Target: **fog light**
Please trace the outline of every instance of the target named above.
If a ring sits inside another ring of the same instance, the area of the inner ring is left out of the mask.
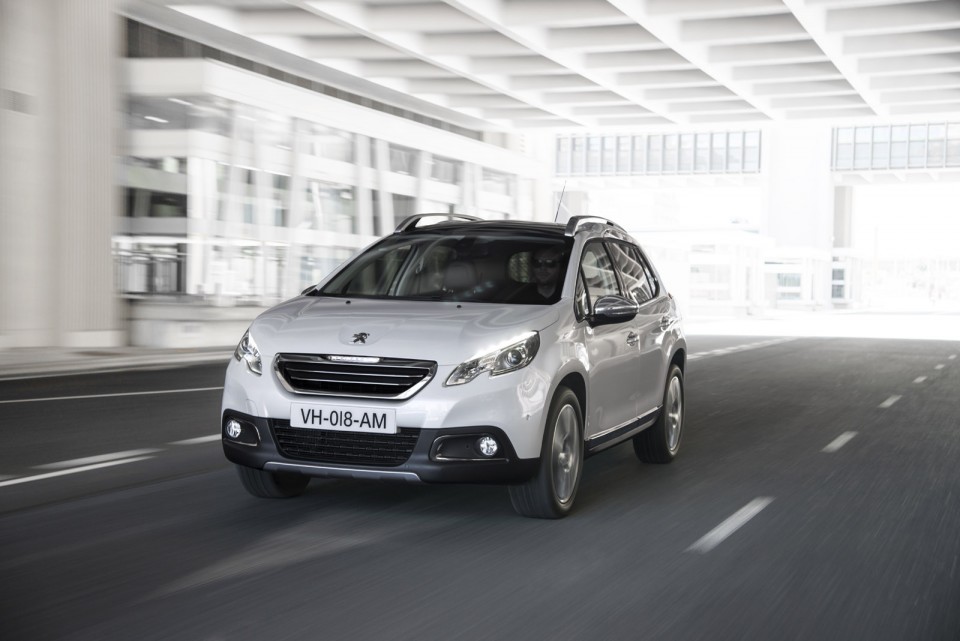
[[[484,436],[477,440],[477,446],[480,452],[485,456],[490,457],[495,456],[499,449],[497,441],[493,438],[489,436]]]
[[[238,421],[234,419],[230,419],[226,425],[226,432],[229,437],[236,439],[241,435],[242,431],[242,426]]]

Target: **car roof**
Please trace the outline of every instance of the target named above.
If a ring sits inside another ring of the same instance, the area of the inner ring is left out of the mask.
[[[510,220],[495,220],[461,221],[439,221],[433,224],[398,232],[405,235],[410,234],[430,234],[438,232],[467,235],[480,233],[497,235],[502,234],[506,235],[519,233],[558,237],[563,237],[565,226],[559,223]]]

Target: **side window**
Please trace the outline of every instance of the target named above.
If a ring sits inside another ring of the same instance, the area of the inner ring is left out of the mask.
[[[654,289],[649,281],[642,258],[635,247],[622,243],[610,243],[610,249],[611,253],[624,281],[624,285],[630,295],[637,303],[642,305],[654,297]]]
[[[642,251],[637,251],[637,249],[633,248],[635,252],[637,252],[645,273],[646,273],[648,281],[651,287],[651,292],[654,297],[660,293],[660,284],[653,270],[649,261],[643,253]]]
[[[594,301],[603,296],[621,294],[612,262],[602,243],[594,242],[587,245],[582,253],[580,268],[591,308]]]

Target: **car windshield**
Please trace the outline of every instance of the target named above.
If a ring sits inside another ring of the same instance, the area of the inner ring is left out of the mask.
[[[569,257],[571,240],[560,235],[508,233],[445,233],[439,231],[389,236],[357,257],[330,281],[311,295],[416,300],[448,300],[491,303],[550,304],[558,301]]]

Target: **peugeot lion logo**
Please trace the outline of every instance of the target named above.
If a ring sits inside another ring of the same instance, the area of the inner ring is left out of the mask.
[[[353,343],[365,344],[366,340],[369,336],[369,333],[364,332],[360,332],[353,335]]]

